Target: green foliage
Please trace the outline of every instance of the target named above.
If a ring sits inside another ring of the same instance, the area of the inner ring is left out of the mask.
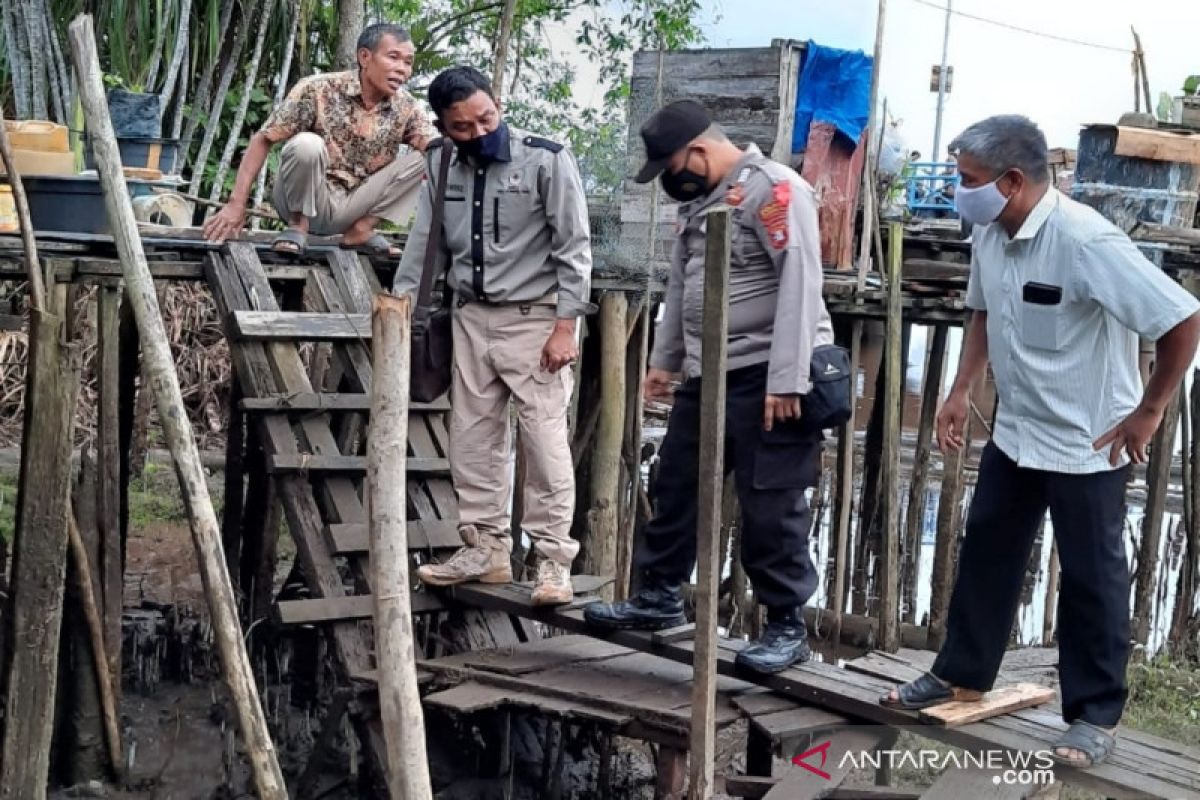
[[[1195,95],[1200,94],[1200,75],[1191,75],[1184,81],[1183,91],[1185,95]]]
[[[1200,746],[1200,668],[1159,656],[1148,663],[1131,665],[1128,672],[1130,694],[1126,716],[1124,722],[1132,727],[1191,746]]]

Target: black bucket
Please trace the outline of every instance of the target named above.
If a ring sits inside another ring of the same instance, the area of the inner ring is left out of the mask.
[[[133,137],[118,137],[118,146],[123,167],[129,167],[161,170],[164,174],[174,174],[180,142],[176,139],[147,138]],[[90,136],[85,149],[85,167],[90,170],[97,169]]]
[[[1119,228],[1128,233],[1139,223],[1144,222],[1170,226],[1191,227],[1196,214],[1200,188],[1200,165],[1115,155],[1118,131],[1114,126],[1087,126],[1081,131],[1072,197],[1096,209]]]

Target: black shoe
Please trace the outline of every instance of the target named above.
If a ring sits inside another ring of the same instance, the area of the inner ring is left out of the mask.
[[[597,602],[584,607],[584,618],[587,623],[598,628],[613,630],[660,630],[686,624],[684,606],[678,585],[648,585],[628,600],[614,603]]]
[[[807,632],[799,609],[793,609],[783,612],[769,614],[767,627],[760,639],[739,652],[736,658],[737,664],[753,671],[768,674],[776,673],[794,665],[808,661],[812,655],[807,640]]]

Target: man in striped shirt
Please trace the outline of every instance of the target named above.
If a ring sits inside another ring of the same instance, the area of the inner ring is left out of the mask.
[[[1061,194],[1051,185],[1046,142],[1039,128],[1023,116],[998,116],[972,125],[951,144],[962,180],[955,199],[964,221],[975,224],[967,304],[972,311],[959,372],[936,422],[939,447],[951,453],[963,448],[970,390],[991,363],[999,399],[992,438],[984,450],[960,555],[944,644],[930,672],[881,698],[884,704],[908,709],[923,708],[951,699],[974,700],[993,686],[1017,611],[1024,573],[1038,528],[1049,509],[1063,572],[1058,613],[1062,712],[1070,727],[1055,744],[1055,758],[1073,766],[1090,767],[1109,756],[1127,695],[1125,676],[1130,644],[1129,570],[1122,536],[1129,465],[1146,461],[1146,447],[1194,356],[1200,334],[1200,303],[1147,260],[1125,234],[1095,211]],[[1143,390],[1137,362],[1139,336],[1156,342],[1155,370]]]

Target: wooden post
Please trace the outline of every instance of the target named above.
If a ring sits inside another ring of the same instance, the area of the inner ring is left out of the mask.
[[[932,436],[936,413],[941,393],[947,336],[947,325],[937,325],[934,329],[933,336],[927,361],[919,424],[912,469],[904,536],[905,550],[903,559],[905,568],[904,582],[907,613],[905,617],[909,623],[916,623],[916,584],[918,577],[925,511],[925,501]]]
[[[1047,570],[1047,583],[1044,601],[1043,614],[1042,647],[1048,647],[1052,646],[1056,615],[1060,573],[1059,557],[1056,539],[1052,539],[1050,555]]]
[[[1161,563],[1160,555],[1164,514],[1179,414],[1178,397],[1173,395],[1165,410],[1162,422],[1152,439],[1147,472],[1147,492],[1141,539],[1136,564],[1132,634],[1135,642],[1144,646],[1148,643],[1155,603],[1158,569]]]
[[[1200,588],[1200,523],[1197,519],[1200,514],[1196,504],[1200,496],[1200,407],[1200,370],[1193,370],[1190,397],[1187,411],[1190,419],[1189,430],[1190,436],[1185,438],[1183,459],[1188,465],[1183,491],[1188,500],[1186,507],[1191,509],[1185,531],[1186,549],[1179,577],[1171,639],[1177,642],[1186,641],[1187,632],[1195,604],[1196,593]]]
[[[252,623],[250,595],[250,588],[240,580],[240,570],[242,558],[242,528],[245,497],[245,477],[244,466],[246,421],[241,406],[242,393],[236,374],[231,374],[229,382],[228,413],[228,425],[226,435],[226,452],[224,474],[224,504],[222,514],[222,543],[224,556],[235,592],[241,593],[246,625]]]
[[[173,457],[185,507],[189,519],[224,677],[235,705],[247,753],[261,800],[281,800],[288,795],[263,712],[239,625],[236,604],[222,550],[221,536],[191,426],[187,415],[154,288],[124,178],[117,144],[107,109],[91,16],[83,13],[70,24],[71,52],[100,176],[106,208],[138,326],[166,440]]]
[[[903,254],[903,226],[892,222],[889,226],[889,250],[887,284],[887,323],[885,368],[887,372],[883,424],[883,473],[881,510],[884,525],[877,588],[880,599],[880,647],[887,652],[895,652],[899,647],[899,538],[898,489],[900,462],[901,408],[905,366],[903,340],[901,297],[901,269]]]
[[[846,612],[847,588],[847,576],[849,567],[851,528],[853,506],[856,447],[855,443],[857,416],[857,378],[861,355],[862,321],[855,319],[852,324],[850,345],[851,385],[852,394],[851,415],[839,432],[836,457],[836,482],[834,488],[833,544],[834,574],[831,593],[828,599],[829,607],[832,613],[832,639],[836,653],[841,640],[842,615]]]
[[[625,417],[625,395],[626,387],[625,364],[626,323],[628,303],[625,294],[620,292],[606,292],[600,302],[601,386],[600,408],[595,441],[592,450],[590,481],[592,505],[588,515],[590,545],[588,571],[594,574],[608,576],[616,573],[619,517],[620,466]],[[613,588],[607,586],[602,592],[606,599],[611,599]]]
[[[0,765],[0,798],[31,800],[45,799],[54,719],[68,536],[67,529],[75,408],[79,382],[80,354],[76,345],[62,345],[60,338],[66,305],[65,285],[52,289],[49,307],[31,314],[25,413],[10,601],[5,621],[13,647],[8,677],[2,761]]]
[[[119,282],[104,282],[97,289],[97,317],[97,468],[96,497],[97,525],[100,538],[100,569],[105,638],[110,644],[107,652],[108,672],[113,682],[111,690],[119,707],[121,693],[121,655],[125,543],[121,522],[121,504],[122,500],[119,405],[120,401],[119,348],[119,320],[122,290]]]
[[[701,379],[701,415],[697,497],[698,505],[697,541],[696,630],[690,738],[690,763],[689,800],[707,800],[713,792],[716,735],[715,710],[719,563],[722,493],[724,470],[728,286],[731,211],[720,206],[707,215]]]
[[[120,648],[120,639],[110,645],[105,643],[105,632],[94,590],[94,584],[86,547],[77,526],[74,513],[68,508],[67,524],[71,554],[75,562],[80,594],[89,633],[101,703],[108,753],[113,773],[119,777],[123,772],[123,756],[117,715],[118,695],[113,692],[113,685],[120,687],[119,676],[111,676],[109,651]]]
[[[370,575],[375,604],[375,628],[379,700],[387,749],[387,781],[392,800],[427,800],[432,797],[425,745],[425,727],[417,683],[408,562],[406,496],[394,487],[406,485],[406,457],[408,436],[411,296],[394,297],[380,294],[375,300],[372,321],[372,340],[374,375],[371,391],[371,429],[367,447],[367,483],[370,547]]]
[[[625,375],[626,396],[625,405],[625,427],[623,447],[623,457],[627,466],[627,476],[629,505],[618,534],[616,582],[613,591],[615,600],[628,598],[631,585],[632,558],[638,532],[647,518],[649,509],[643,504],[643,487],[641,475],[642,455],[643,384],[647,366],[649,331],[651,325],[649,293],[636,309],[629,310],[631,315],[636,312],[636,322],[627,344]]]

